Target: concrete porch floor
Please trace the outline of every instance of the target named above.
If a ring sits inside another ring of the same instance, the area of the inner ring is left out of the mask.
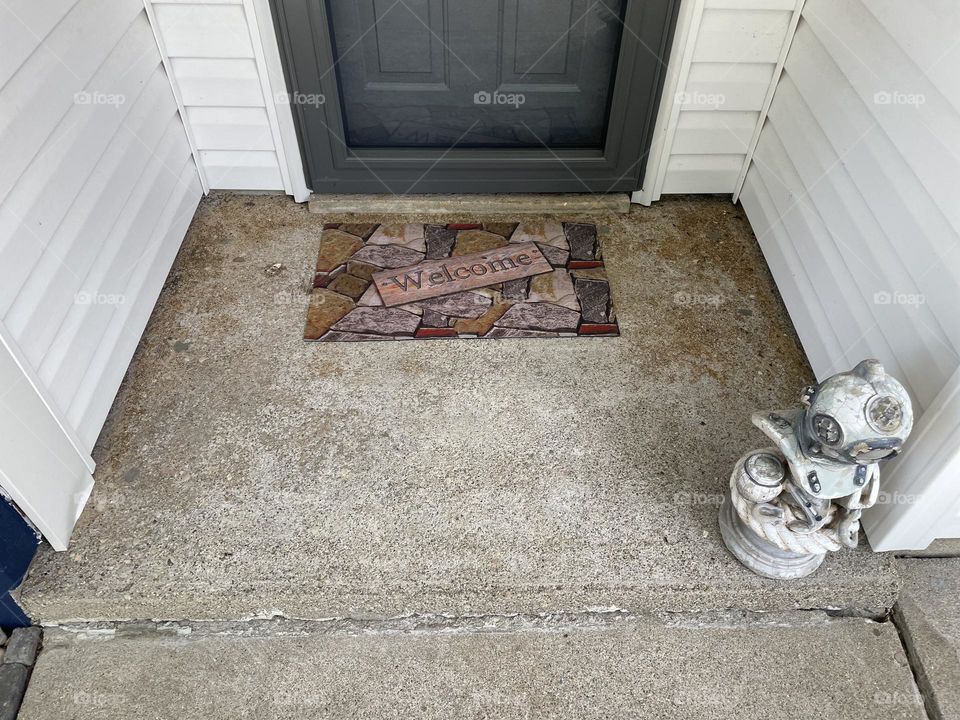
[[[322,222],[363,218],[312,215],[284,197],[213,195],[202,203],[97,446],[97,485],[67,553],[41,553],[23,589],[22,603],[39,622],[140,619],[231,620],[277,615],[301,619],[576,612],[617,608],[632,612],[820,608],[886,609],[894,604],[898,583],[892,559],[866,547],[830,558],[812,578],[787,584],[764,580],[739,567],[721,543],[715,514],[731,468],[741,453],[766,441],[748,422],[751,410],[792,405],[812,377],[746,219],[727,199],[679,198],[621,215],[583,217],[599,225],[623,337],[588,339],[309,344],[300,340]]]

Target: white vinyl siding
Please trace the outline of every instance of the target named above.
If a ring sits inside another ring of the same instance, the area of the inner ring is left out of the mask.
[[[909,387],[919,416],[932,406],[943,407],[945,388],[960,365],[960,202],[960,84],[956,70],[960,61],[960,16],[955,3],[942,0],[902,3],[895,0],[807,1],[740,196],[815,371],[820,378],[874,356]],[[945,418],[956,412],[947,408],[940,411]]]
[[[0,336],[29,383],[80,458],[92,469],[90,454],[202,192],[185,130],[141,0],[79,0],[37,3],[29,0],[11,0],[0,7],[0,154],[4,158],[0,180]],[[58,505],[55,524],[63,523],[65,509]],[[21,502],[44,504],[20,491]],[[72,499],[81,506],[89,488]],[[57,542],[65,541],[60,524]]]
[[[173,77],[174,88],[184,109],[188,132],[198,153],[202,178],[210,189],[281,191],[306,196],[295,187],[302,182],[299,152],[295,142],[291,158],[286,156],[281,129],[286,121],[289,134],[293,135],[292,116],[285,105],[285,88],[281,82],[274,91],[267,65],[273,59],[279,68],[279,54],[272,59],[261,38],[256,3],[252,0],[220,0],[216,2],[189,0],[147,0],[155,31]],[[272,38],[273,28],[266,4],[261,4],[259,11]]]
[[[168,218],[171,235],[163,240],[178,247],[199,198],[196,170],[147,18],[139,0],[81,0],[68,9],[42,42],[35,38],[35,51],[4,60],[20,63],[0,92],[0,150],[6,160],[0,188],[0,319],[60,411],[84,425],[74,424],[87,450],[91,449],[106,413],[89,413],[93,386],[102,387],[109,404],[130,358],[101,345],[108,334],[140,334],[143,325],[127,325],[123,305],[153,305],[156,295],[143,295],[131,285],[133,276],[157,250],[150,240],[162,212],[190,198],[189,212]],[[21,22],[18,8],[12,7],[10,23]],[[107,296],[123,297],[123,304],[109,304]],[[95,363],[97,352],[110,356],[107,362]],[[154,268],[162,280],[169,266]]]
[[[916,7],[903,8],[895,3],[835,2],[808,0],[741,196],[765,249],[775,253],[791,271],[777,278],[782,288],[795,289],[800,278],[811,291],[792,293],[807,308],[806,315],[821,317],[802,337],[818,374],[828,373],[866,355],[875,354],[906,382],[921,409],[930,404],[960,363],[960,255],[960,196],[955,182],[960,178],[960,92],[954,79],[943,85],[925,76],[926,67],[910,52],[924,44],[915,20],[913,43],[906,34]],[[922,96],[917,105],[884,104],[885,93]],[[956,32],[960,33],[960,17],[953,13]],[[955,67],[959,54],[941,70]]]
[[[666,84],[661,112],[660,129],[651,154],[652,158],[638,202],[656,201],[663,193],[734,193],[778,68],[790,39],[799,3],[795,0],[685,0],[670,62],[676,77]]]

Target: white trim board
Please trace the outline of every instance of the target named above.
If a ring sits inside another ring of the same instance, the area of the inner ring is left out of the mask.
[[[936,538],[947,537],[954,530],[960,510],[960,493],[957,489],[957,479],[960,475],[960,369],[958,369],[933,403],[918,422],[901,458],[897,459],[882,479],[883,497],[887,500],[864,514],[862,522],[872,548],[876,551],[926,549]]]
[[[84,448],[86,447],[76,432],[65,420],[62,412],[57,406],[33,369],[29,364],[4,324],[0,320],[0,348],[9,355],[20,369],[21,376],[17,378],[29,384],[37,396],[43,403],[50,415],[55,419],[63,434],[69,442],[90,473],[94,472],[96,465],[94,461]],[[4,390],[0,388],[0,398]]]
[[[300,147],[286,85],[279,46],[269,0],[244,0],[251,23],[251,38],[261,71],[261,79],[266,97],[268,114],[271,118],[278,157],[284,179],[285,190],[298,202],[306,202],[312,193],[307,187]]]
[[[4,336],[0,327],[0,484],[18,506],[37,527],[55,550],[66,550],[74,526],[88,498],[94,484],[92,459],[79,451],[67,429],[31,379],[29,369],[16,358],[15,348]]]
[[[631,202],[647,206],[659,198],[676,131],[681,106],[680,89],[686,86],[696,42],[696,36],[702,16],[705,0],[681,0],[665,79],[644,177],[641,184],[641,189],[634,193]]]
[[[783,71],[786,60],[788,55],[800,21],[805,0],[797,0],[788,30],[786,39],[784,43],[774,71],[772,79],[762,106],[758,120],[739,174],[733,194],[733,202],[737,203],[758,145],[763,127],[766,120]]]

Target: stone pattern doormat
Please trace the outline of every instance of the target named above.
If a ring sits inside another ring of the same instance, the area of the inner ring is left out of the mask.
[[[326,342],[461,338],[536,338],[616,336],[620,335],[595,224],[543,222],[537,223],[429,224],[324,224],[304,340]],[[398,304],[397,295],[408,292],[422,300]],[[388,297],[388,308],[374,280],[374,275]]]

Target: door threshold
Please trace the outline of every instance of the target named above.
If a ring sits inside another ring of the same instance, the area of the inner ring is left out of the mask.
[[[382,215],[397,214],[440,215],[467,215],[471,216],[513,214],[537,215],[546,214],[628,214],[630,207],[630,197],[627,193],[581,194],[493,194],[425,195],[347,194],[313,194],[308,202],[310,213]]]

